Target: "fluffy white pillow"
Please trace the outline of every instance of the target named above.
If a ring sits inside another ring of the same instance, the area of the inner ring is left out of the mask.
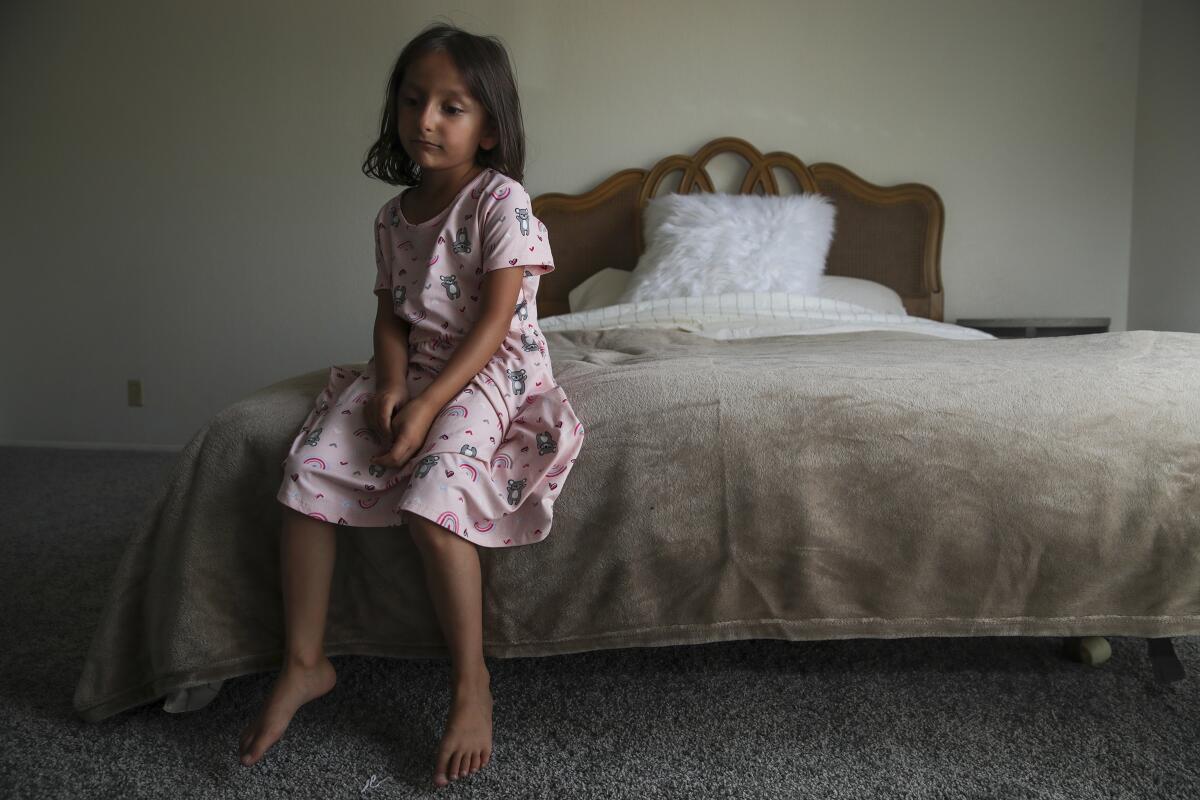
[[[850,277],[821,275],[817,295],[860,305],[883,313],[907,315],[902,299],[896,292],[889,287],[870,280]],[[612,268],[604,268],[595,273],[569,292],[569,311],[575,313],[619,303],[632,275],[631,271]]]
[[[697,194],[669,194],[651,199],[644,210],[644,236],[646,247],[619,302],[633,302],[649,298],[712,295],[733,292],[783,292],[815,295],[834,233],[835,205],[821,194],[771,195],[708,193]]]

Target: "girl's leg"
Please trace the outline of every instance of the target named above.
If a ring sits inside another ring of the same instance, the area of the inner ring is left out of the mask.
[[[316,519],[285,506],[281,545],[281,576],[286,635],[285,660],[303,666],[312,667],[324,659],[324,639],[331,582],[336,556],[336,533],[334,524]]]
[[[303,704],[330,691],[336,682],[336,675],[332,664],[324,654],[323,644],[331,580],[336,552],[335,526],[284,506],[281,539],[281,577],[286,635],[282,670],[257,718],[242,731],[239,753],[243,765],[253,765],[282,735],[298,708]]]
[[[480,564],[475,544],[424,517],[405,512],[403,519],[422,557],[428,586],[438,619],[451,653],[452,667],[452,709],[435,762],[434,784],[442,787],[452,780],[472,774],[489,762],[492,749],[492,696],[490,690],[490,675],[485,664],[482,646],[482,597]]]

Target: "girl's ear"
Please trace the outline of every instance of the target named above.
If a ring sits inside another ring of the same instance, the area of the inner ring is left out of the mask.
[[[499,139],[498,133],[494,121],[489,120],[484,129],[484,134],[479,143],[479,147],[486,151],[490,151],[498,145]]]

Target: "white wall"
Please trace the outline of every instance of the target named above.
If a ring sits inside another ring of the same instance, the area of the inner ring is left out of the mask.
[[[1140,52],[1132,240],[1128,320],[1130,329],[1173,330],[1200,333],[1200,198],[1200,154],[1196,153],[1200,135],[1200,3],[1195,0],[1153,0],[1145,4]]]
[[[717,136],[738,135],[765,151],[785,149],[807,162],[836,161],[877,184],[924,181],[940,192],[948,211],[943,253],[947,317],[1017,315],[1110,316],[1116,331],[1126,322],[1140,12],[1139,0],[891,0],[807,2],[560,2],[326,2],[322,0],[180,3],[20,1],[0,5],[0,246],[5,290],[0,441],[180,446],[217,411],[261,386],[332,364],[367,360],[374,312],[372,215],[397,189],[363,177],[359,167],[378,123],[388,71],[404,42],[435,17],[504,39],[515,65],[528,128],[526,185],[532,193],[584,191],[617,170],[689,151]],[[144,380],[146,407],[126,407],[126,380]]]

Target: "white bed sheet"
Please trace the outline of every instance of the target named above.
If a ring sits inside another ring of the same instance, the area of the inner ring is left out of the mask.
[[[820,296],[775,292],[765,293],[731,293],[692,297],[657,298],[631,303],[608,305],[583,311],[540,318],[542,331],[597,330],[620,328],[673,328],[720,340],[792,335],[813,335],[859,331],[886,330],[909,331],[941,338],[971,340],[997,338],[990,334],[974,329],[915,316],[883,313],[853,303]]]

